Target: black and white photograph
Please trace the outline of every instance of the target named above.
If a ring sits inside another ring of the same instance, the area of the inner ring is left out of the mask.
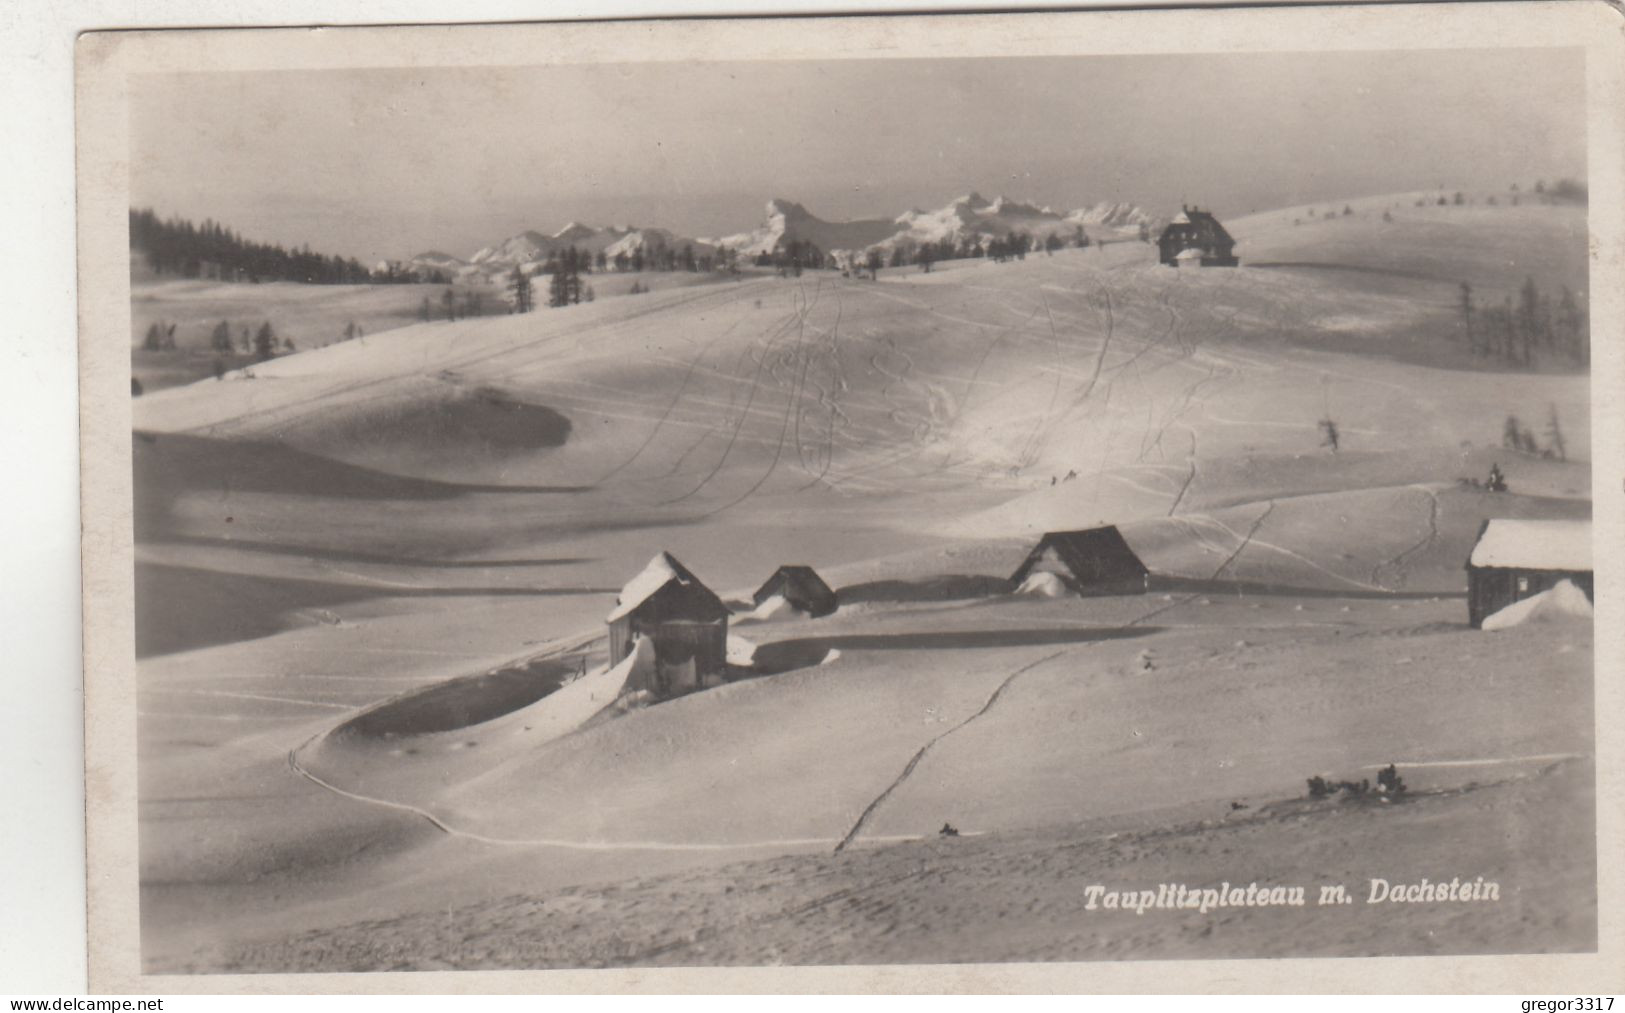
[[[81,107],[117,122],[81,169],[85,380],[87,524],[87,639],[93,916],[108,973],[222,992],[315,973],[1054,965],[1081,969],[1336,958],[1593,955],[1600,951],[1597,591],[1592,481],[1608,407],[1593,374],[1618,365],[1618,204],[1618,122],[1597,128],[1607,6],[1512,3],[1400,9],[1022,14],[90,34],[80,42]],[[98,886],[95,848],[123,856]]]

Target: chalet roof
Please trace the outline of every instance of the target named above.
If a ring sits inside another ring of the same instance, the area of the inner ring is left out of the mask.
[[[794,564],[786,564],[777,568],[773,576],[783,575],[795,577],[799,579],[812,579],[823,585],[823,580],[811,566]]]
[[[1230,239],[1229,234],[1211,212],[1188,206],[1177,216],[1171,219],[1164,231],[1165,235],[1195,236]]]
[[[613,622],[629,614],[662,589],[674,581],[684,586],[698,587],[710,593],[699,580],[669,553],[661,552],[656,555],[645,568],[624,586],[617,601],[617,606],[606,618],[606,622]]]
[[[781,593],[793,604],[827,604],[828,610],[833,610],[836,598],[835,592],[812,567],[804,565],[781,565],[755,592],[754,599],[759,604],[774,593]]]
[[[1075,574],[1080,576],[1099,571],[1101,562],[1110,564],[1106,570],[1124,574],[1128,572],[1147,573],[1146,567],[1125,540],[1116,526],[1109,525],[1090,529],[1046,532],[1011,580],[1019,581],[1025,578],[1031,567],[1046,550],[1053,549],[1058,557]]]
[[[1591,521],[1575,521],[1494,519],[1487,522],[1469,557],[1469,566],[1545,570],[1592,571]]]
[[[1133,554],[1116,525],[1103,525],[1096,528],[1046,532],[1039,543],[1087,549],[1093,551],[1110,551]]]

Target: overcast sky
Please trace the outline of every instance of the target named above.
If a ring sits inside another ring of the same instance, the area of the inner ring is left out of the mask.
[[[866,60],[159,75],[137,78],[131,97],[131,203],[197,219],[213,217],[245,235],[373,261],[437,249],[461,256],[527,228],[554,232],[566,222],[654,224],[690,235],[719,235],[754,227],[770,197],[796,199],[823,218],[892,217],[910,207],[936,207],[972,189],[1069,208],[1104,200],[1133,202],[1162,213],[1190,200],[1229,216],[1296,203],[1412,189],[1493,186],[1584,172],[1583,56],[1579,49],[934,60]]]

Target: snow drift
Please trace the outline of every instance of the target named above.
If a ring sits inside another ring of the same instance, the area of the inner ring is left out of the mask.
[[[1065,597],[1068,591],[1063,581],[1056,574],[1045,572],[1036,572],[1029,575],[1016,590],[1017,595],[1051,598]]]
[[[747,639],[733,634],[729,634],[726,643],[726,660],[729,665],[741,667],[749,667],[753,664],[757,646],[754,642]]]
[[[748,614],[751,618],[759,620],[800,617],[803,613],[782,595],[773,595],[764,600],[753,610]]]
[[[648,638],[641,638],[628,656],[615,666],[597,670],[565,685],[532,706],[525,716],[531,730],[530,743],[537,745],[564,736],[580,727],[597,714],[613,704],[629,689],[643,685],[655,669],[654,643]]]
[[[1581,618],[1589,620],[1593,617],[1593,606],[1582,590],[1571,581],[1564,580],[1547,590],[1512,604],[1484,619],[1482,629],[1486,631],[1496,631],[1536,622],[1549,622],[1565,618]]]

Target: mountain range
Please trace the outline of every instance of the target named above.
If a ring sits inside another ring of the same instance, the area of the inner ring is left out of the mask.
[[[1162,222],[1134,204],[1104,201],[1088,207],[1063,211],[999,196],[990,201],[973,191],[936,210],[911,209],[892,219],[860,219],[838,222],[821,219],[801,204],[781,198],[768,200],[761,225],[749,231],[714,238],[686,237],[665,229],[624,226],[595,227],[573,221],[550,235],[530,230],[483,248],[465,259],[437,251],[418,254],[408,262],[409,266],[469,282],[496,281],[518,268],[532,274],[540,272],[550,256],[571,246],[595,256],[602,251],[607,261],[662,249],[680,251],[690,246],[696,256],[715,255],[722,247],[748,258],[780,249],[792,241],[810,242],[840,262],[853,261],[873,248],[887,255],[899,246],[912,247],[949,240],[956,244],[975,238],[986,240],[1021,230],[1039,239],[1053,232],[1068,238],[1079,229],[1096,239],[1156,226]]]

